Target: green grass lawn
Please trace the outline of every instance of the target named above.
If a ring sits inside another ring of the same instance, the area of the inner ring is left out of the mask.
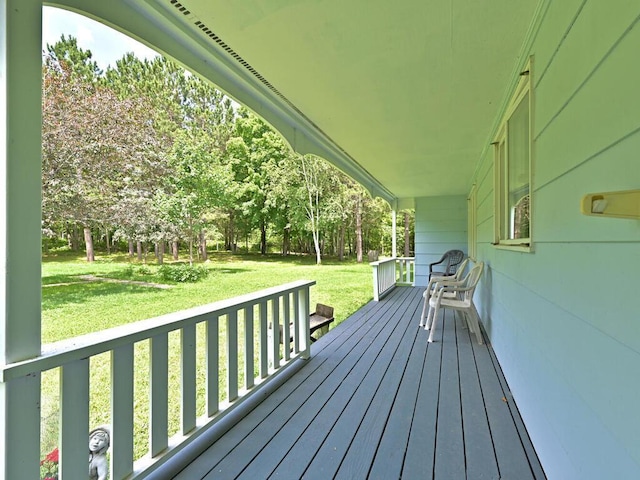
[[[125,256],[98,257],[91,265],[80,256],[67,252],[43,257],[42,269],[42,342],[47,343],[113,327],[248,293],[297,280],[316,280],[316,285],[311,288],[310,309],[318,302],[334,306],[336,320],[334,327],[366,303],[372,298],[371,267],[367,264],[327,260],[320,266],[315,265],[315,257],[240,255],[221,253],[211,255],[210,260],[203,264],[210,274],[197,283],[177,283],[161,280],[155,264],[142,264]],[[136,344],[135,405],[135,457],[143,455],[147,449],[148,399],[148,342]],[[109,422],[110,359],[106,353],[91,359],[91,427]],[[42,405],[43,429],[42,450],[46,453],[57,445],[58,369],[43,373]],[[175,393],[170,400],[170,412],[176,413],[170,422],[170,433],[177,432],[179,419],[179,377],[178,332],[170,335],[170,346],[174,346],[175,353],[170,355],[170,392]],[[171,284],[171,289],[160,289],[141,285],[82,280],[83,275],[166,284]],[[204,389],[204,365],[198,365],[199,389]],[[201,400],[198,405],[199,414],[204,413],[204,404]]]

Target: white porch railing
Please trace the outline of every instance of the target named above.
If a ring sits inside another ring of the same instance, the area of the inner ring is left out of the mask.
[[[309,290],[315,281],[299,281],[246,295],[46,345],[38,358],[1,366],[0,381],[5,382],[40,374],[60,366],[60,471],[64,479],[88,478],[87,454],[89,425],[90,358],[110,351],[111,365],[110,395],[111,401],[111,479],[144,478],[200,436],[242,402],[263,387],[294,359],[310,357],[309,326]],[[149,355],[149,446],[147,454],[137,461],[134,456],[134,399],[134,372],[135,368],[134,345],[148,341]],[[177,434],[169,438],[168,430],[169,406],[168,382],[169,332],[180,332],[180,428]],[[196,326],[204,323],[205,338],[204,342],[206,379],[202,393],[196,387]],[[196,402],[205,401],[205,414],[196,419]],[[220,402],[219,386],[226,384],[226,401]],[[23,448],[39,448],[40,438],[35,438]],[[218,341],[225,338],[226,355],[220,355]],[[268,335],[268,323],[281,325],[282,330],[276,328]],[[226,359],[226,365],[219,365],[221,357]],[[244,359],[242,372],[239,357]],[[283,336],[280,350],[280,330]],[[219,378],[221,371],[226,378]]]
[[[370,263],[373,269],[373,284],[374,300],[378,301],[393,289],[397,285],[414,285],[415,279],[415,257],[397,257]]]

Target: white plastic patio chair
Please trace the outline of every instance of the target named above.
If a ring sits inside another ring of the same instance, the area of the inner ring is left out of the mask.
[[[432,276],[430,279],[427,287],[423,294],[424,301],[419,326],[422,327],[424,326],[425,317],[430,298],[435,291],[435,287],[438,282],[447,281],[456,282],[460,282],[466,269],[469,259],[465,258],[461,264],[460,263],[457,270],[454,275],[440,276]],[[456,295],[456,293],[448,292],[446,296]]]
[[[479,316],[473,302],[473,296],[483,270],[484,262],[477,262],[462,281],[458,282],[454,282],[445,280],[441,282],[436,283],[435,292],[430,296],[429,303],[429,310],[425,327],[426,330],[431,330],[428,340],[428,342],[433,342],[434,333],[438,314],[441,308],[448,308],[462,313],[471,332],[474,333],[479,344],[483,344],[482,337],[479,325]]]

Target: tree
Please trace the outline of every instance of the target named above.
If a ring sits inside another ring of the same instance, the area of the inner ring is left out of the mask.
[[[169,159],[170,172],[166,179],[166,194],[161,196],[161,203],[166,206],[165,211],[168,219],[178,226],[189,245],[189,253],[190,263],[193,264],[193,243],[196,235],[204,225],[204,214],[213,207],[223,195],[224,188],[230,179],[230,173],[228,168],[220,163],[209,137],[201,133],[193,132],[183,132],[178,134]]]
[[[113,223],[112,205],[126,179],[158,161],[154,147],[156,135],[146,115],[148,110],[140,99],[121,99],[90,75],[98,73],[89,60],[92,55],[77,48],[75,41],[66,41],[62,41],[49,49],[53,54],[46,57],[43,69],[43,226],[49,226],[62,221],[69,221],[80,224],[84,231],[88,262],[93,260],[92,228]]]

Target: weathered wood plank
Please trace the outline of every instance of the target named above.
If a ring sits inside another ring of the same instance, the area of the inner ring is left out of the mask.
[[[508,401],[507,405],[509,406],[515,426],[522,442],[534,478],[539,479],[546,479],[546,476],[523,421],[518,410],[518,407],[510,394],[510,390],[498,361],[492,348],[487,350],[493,363],[496,374]]]
[[[418,328],[422,289],[398,288],[382,301],[370,303],[313,345],[311,358],[306,365],[180,473],[176,479],[275,478],[438,478],[545,478],[537,459],[515,406],[502,400],[503,395],[511,402],[506,384],[488,346],[476,344],[461,320],[456,321],[448,310],[436,331],[436,342],[427,345],[428,332]]]
[[[461,328],[462,324],[466,326],[464,318],[459,318],[457,332],[459,368],[460,387],[465,453],[468,479],[492,479],[499,478],[499,474],[490,431],[477,371],[472,344],[475,338],[468,328]]]
[[[481,346],[472,344],[475,355],[478,371],[478,375],[483,394],[488,419],[492,434],[493,442],[501,478],[516,478],[526,480],[534,477],[531,469],[507,402],[510,401],[503,391],[491,360],[488,349]]]
[[[391,340],[387,332],[394,330],[397,323],[393,321],[395,312],[388,318],[382,317],[377,323],[379,329],[367,331],[356,346],[348,351],[344,359],[323,381],[308,399],[301,401],[297,398],[291,398],[281,404],[277,410],[271,414],[282,420],[275,423],[262,424],[245,439],[240,447],[236,449],[214,468],[217,473],[232,476],[241,472],[240,478],[257,478],[275,468],[290,449],[292,445],[312,421],[320,409],[331,412],[331,416],[335,418],[335,411],[342,411],[341,405],[344,401],[344,394],[353,395],[354,385],[358,385],[376,360],[386,343],[391,341],[400,342],[401,332],[397,339]],[[258,452],[249,463],[247,456],[254,452]],[[324,409],[328,401],[334,408]]]
[[[361,358],[360,365],[351,372],[331,399],[321,407],[319,412],[303,435],[288,453],[274,474],[301,477],[304,472],[304,478],[331,478],[338,469],[345,453],[359,428],[367,411],[366,407],[370,404],[380,390],[380,383],[386,370],[391,363],[392,356],[403,343],[403,338],[407,330],[406,307],[415,304],[415,297],[411,297],[392,313],[386,326],[368,351],[368,355]],[[376,447],[380,437],[378,434],[375,438]],[[401,371],[397,378],[398,383],[402,375]],[[396,362],[403,369],[402,361]],[[309,467],[305,470],[305,462],[309,463]],[[366,467],[368,472],[370,459]]]
[[[220,474],[214,466],[236,447],[270,415],[281,406],[290,407],[293,403],[283,404],[295,392],[298,402],[302,402],[312,394],[320,383],[329,376],[351,351],[357,342],[368,341],[376,336],[384,326],[385,312],[397,302],[401,302],[410,294],[410,289],[399,289],[382,302],[377,303],[371,302],[352,316],[343,328],[330,330],[330,332],[312,345],[313,355],[303,369],[295,375],[284,385],[268,398],[257,408],[210,448],[204,452],[199,459],[185,468],[176,478],[181,479],[203,478],[209,472]],[[251,459],[246,457],[247,462]]]
[[[465,478],[465,464],[460,395],[459,375],[457,351],[456,327],[453,311],[444,310],[442,326],[443,331],[442,348],[442,358],[440,384],[440,392],[438,404],[436,443],[434,472],[436,478]]]
[[[442,358],[442,349],[443,327],[435,331],[434,343],[428,344],[416,402],[416,408],[410,430],[409,441],[402,472],[402,478],[410,478],[433,479],[435,456],[436,426],[438,410],[438,402],[440,386],[440,374]],[[421,329],[421,334],[426,344],[429,332]]]
[[[411,344],[408,361],[396,397],[392,402],[390,414],[379,445],[369,474],[369,478],[400,478],[409,439],[411,424],[416,413],[416,401],[428,343],[425,330],[418,328],[420,315],[420,296],[414,304],[414,309],[407,312],[410,320],[403,344]],[[409,342],[413,336],[413,343]]]

